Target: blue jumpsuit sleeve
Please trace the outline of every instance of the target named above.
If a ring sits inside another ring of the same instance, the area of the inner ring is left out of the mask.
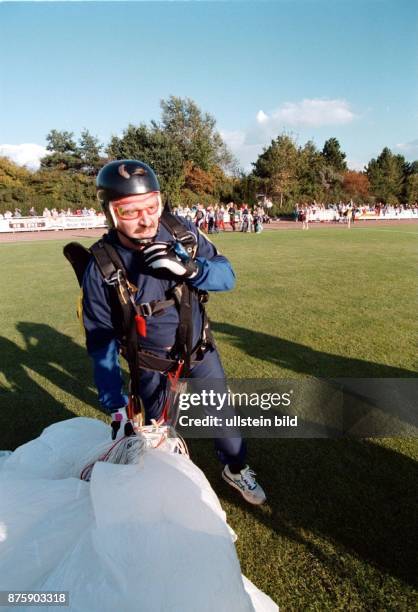
[[[111,412],[127,404],[127,396],[123,394],[123,382],[119,359],[119,344],[116,338],[111,316],[108,289],[105,285],[100,273],[92,261],[88,267],[83,279],[83,323],[86,334],[86,343],[88,352],[93,361],[94,379],[98,392],[100,404],[106,411]]]
[[[198,243],[196,258],[200,271],[198,275],[189,282],[195,288],[205,291],[227,291],[233,289],[235,285],[235,275],[231,265],[227,258],[219,254],[214,244],[208,239],[198,230],[193,231],[197,235]]]

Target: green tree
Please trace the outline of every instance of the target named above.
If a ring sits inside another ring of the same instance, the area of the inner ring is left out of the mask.
[[[184,181],[183,158],[177,146],[164,131],[154,124],[150,127],[144,124],[137,126],[130,124],[124,131],[122,137],[113,136],[106,151],[110,159],[137,159],[149,164],[154,170],[159,178],[161,189],[170,201],[174,203],[180,203],[180,190]]]
[[[234,158],[227,148],[216,128],[216,120],[210,114],[202,112],[195,102],[189,98],[183,98],[172,96],[165,100],[161,100],[160,105],[162,110],[161,123],[161,129],[177,146],[185,162],[190,161],[207,173],[215,164],[224,169],[234,169]]]
[[[281,134],[274,140],[272,140],[270,146],[264,149],[263,152],[253,164],[254,168],[253,175],[263,180],[260,187],[265,187],[265,195],[267,195],[274,200],[282,210],[284,204],[287,204],[286,208],[292,206],[297,198],[298,194],[298,166],[299,156],[298,149],[292,137],[286,134]]]
[[[323,157],[326,165],[331,167],[335,172],[343,172],[347,170],[346,158],[346,154],[343,152],[341,150],[339,141],[334,137],[327,139],[324,144],[322,152]]]
[[[85,174],[96,175],[100,167],[103,163],[103,159],[101,157],[101,150],[103,149],[103,145],[99,142],[98,138],[90,134],[89,130],[85,128],[81,133],[80,140],[79,138],[77,151],[82,164],[82,170]]]
[[[340,201],[344,195],[343,186],[344,174],[336,171],[332,166],[324,165],[320,171],[320,175],[323,191],[323,198],[327,203]]]
[[[81,160],[79,156],[79,152],[75,141],[73,132],[54,130],[53,128],[46,137],[48,154],[41,159],[41,167],[46,168],[64,170],[78,170],[81,166]]]
[[[73,132],[63,131],[52,129],[48,134],[46,138],[47,142],[47,150],[53,152],[65,154],[71,152],[76,153],[76,143],[73,138],[74,136]]]
[[[409,175],[414,174],[418,174],[418,160],[412,161],[414,162],[409,163],[408,169],[408,173]]]
[[[324,169],[324,161],[323,157],[312,141],[308,141],[303,147],[299,148],[298,155],[298,168],[297,172],[298,184],[298,196],[300,200],[322,200],[325,192],[321,173]]]
[[[257,205],[257,195],[262,196],[268,196],[268,190],[267,179],[260,178],[253,173],[246,174],[241,171],[241,175],[237,178],[233,180],[233,191],[230,199],[238,203],[246,203],[252,206]]]
[[[394,155],[389,148],[385,147],[377,158],[373,158],[367,165],[366,172],[370,183],[371,191],[377,200],[387,203],[395,204],[406,200],[405,190],[408,166],[405,159],[402,155]]]
[[[17,165],[6,157],[0,157],[0,212],[3,213],[9,210],[13,212],[16,207],[20,208],[23,215],[27,214],[32,203],[32,194],[30,186],[30,182],[31,172],[25,168]]]
[[[418,173],[414,173],[409,175],[406,181],[406,199],[408,203],[413,203],[418,202]]]
[[[211,169],[210,174],[214,183],[213,192],[215,199],[220,202],[227,203],[233,199],[234,189],[237,180],[235,176],[227,175],[220,166],[215,165]]]
[[[25,168],[26,167],[19,166],[6,157],[0,157],[0,186],[2,191],[10,187],[23,186],[27,182],[31,175],[30,171]]]
[[[418,159],[408,164],[408,168],[407,172],[405,193],[406,197],[406,202],[411,203],[418,202]]]

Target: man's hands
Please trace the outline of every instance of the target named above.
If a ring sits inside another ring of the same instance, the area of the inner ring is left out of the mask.
[[[198,264],[192,259],[183,246],[179,243],[154,242],[153,244],[144,248],[142,252],[146,268],[148,268],[151,274],[159,278],[168,278],[193,279],[199,272]]]
[[[112,440],[126,436],[134,435],[134,430],[132,422],[127,418],[126,408],[120,408],[111,414],[112,418],[111,427],[112,432],[111,434]]]

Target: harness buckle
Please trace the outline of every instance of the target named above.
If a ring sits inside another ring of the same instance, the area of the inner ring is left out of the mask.
[[[141,314],[143,317],[147,317],[152,316],[153,312],[151,304],[148,301],[147,303],[143,303],[139,304],[139,309],[140,307]]]
[[[200,304],[206,304],[209,300],[209,296],[207,291],[204,291],[198,290],[198,299]]]
[[[104,282],[109,286],[121,285],[121,279],[123,278],[123,274],[121,269],[119,269],[113,273],[110,277],[106,278],[104,278]]]

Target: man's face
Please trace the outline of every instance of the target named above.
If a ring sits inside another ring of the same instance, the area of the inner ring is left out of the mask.
[[[158,230],[159,218],[161,214],[161,200],[159,191],[140,195],[130,196],[114,201],[110,202],[110,205],[116,228],[130,238],[142,239],[153,238],[156,234]]]

